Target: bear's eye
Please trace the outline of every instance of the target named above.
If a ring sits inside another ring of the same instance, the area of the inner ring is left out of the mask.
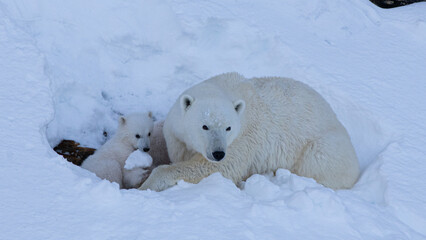
[[[227,130],[225,131],[230,131],[231,129],[231,127],[229,127],[225,129]]]
[[[205,125],[203,125],[202,128],[204,130],[209,130],[209,128]]]
[[[138,139],[141,137],[139,136],[141,135],[137,134],[134,136]]]
[[[151,136],[151,133],[149,131],[148,136]]]

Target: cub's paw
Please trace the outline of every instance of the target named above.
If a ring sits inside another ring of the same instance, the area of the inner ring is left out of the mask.
[[[141,186],[138,190],[145,190],[149,189],[155,191],[162,191],[175,185],[177,185],[176,184],[178,180],[174,178],[171,170],[172,170],[171,166],[167,165],[161,165],[154,169],[151,174],[148,178]]]

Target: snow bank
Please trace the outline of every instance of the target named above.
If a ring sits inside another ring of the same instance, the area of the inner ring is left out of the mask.
[[[19,1],[0,1],[0,50],[1,108],[0,189],[0,239],[194,239],[371,239],[426,239],[425,173],[426,109],[424,78],[426,57],[426,4],[422,3],[389,10],[378,9],[368,1],[297,0],[283,1],[163,1],[46,1]],[[364,173],[352,190],[331,191],[310,179],[297,176],[282,168],[274,175],[254,175],[239,187],[216,173],[196,185],[181,182],[175,187],[163,192],[120,190],[117,184],[102,180],[56,155],[51,148],[64,138],[76,140],[84,145],[97,148],[106,140],[102,132],[114,133],[118,115],[132,112],[152,110],[158,119],[163,119],[179,94],[187,88],[211,76],[228,71],[238,71],[247,77],[272,75],[291,77],[311,85],[327,99],[350,133]]]

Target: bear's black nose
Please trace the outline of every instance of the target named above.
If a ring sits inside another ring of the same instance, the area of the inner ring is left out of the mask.
[[[216,161],[219,161],[223,159],[225,155],[225,152],[221,151],[216,151],[212,153],[212,154]]]
[[[147,152],[151,149],[149,148],[143,148],[144,153],[145,152]]]

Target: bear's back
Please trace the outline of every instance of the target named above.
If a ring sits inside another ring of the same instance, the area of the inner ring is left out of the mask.
[[[321,134],[322,129],[327,129],[341,124],[330,106],[321,95],[309,86],[301,82],[288,78],[267,77],[263,78],[253,78],[249,80],[256,90],[256,92],[261,100],[267,107],[272,119],[283,119],[283,127],[299,128],[300,132],[308,131],[311,133],[306,133],[307,135],[314,134]],[[309,129],[305,127],[309,125]],[[313,133],[314,129],[317,133]]]

